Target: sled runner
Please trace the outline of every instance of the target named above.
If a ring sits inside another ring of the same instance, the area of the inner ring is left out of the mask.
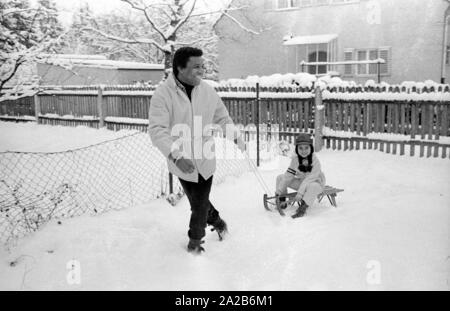
[[[290,206],[297,204],[301,204],[295,199],[297,192],[293,192],[282,196],[275,196],[269,197],[265,193],[263,198],[264,202],[264,206],[266,210],[271,211],[277,210],[283,217],[285,215],[284,211],[280,207],[280,199],[285,197],[285,202]],[[322,193],[318,197],[319,203],[326,196],[333,207],[337,207],[336,198],[338,193],[345,190],[332,187],[327,185]]]

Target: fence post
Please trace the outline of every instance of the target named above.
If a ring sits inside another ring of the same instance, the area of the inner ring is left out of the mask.
[[[315,92],[315,144],[314,148],[317,152],[321,150],[323,146],[323,138],[324,116],[325,112],[323,103],[322,98],[322,93],[320,89],[320,87],[316,87]]]
[[[377,63],[377,76],[378,84],[382,83],[381,82],[381,73],[380,68],[381,70],[381,64],[379,60]]]
[[[103,102],[103,88],[101,87],[98,88],[97,104],[97,108],[99,119],[99,128],[103,128],[105,125],[105,121],[104,123],[106,113],[105,108]]]
[[[173,194],[173,174],[169,172],[169,193],[170,195]]]
[[[256,126],[257,146],[257,167],[259,167],[260,163],[260,133],[259,129],[260,117],[260,109],[259,86],[259,82],[257,82],[256,85]]]
[[[39,124],[39,116],[41,113],[41,109],[40,100],[38,94],[35,94],[34,97],[35,115],[36,123]]]

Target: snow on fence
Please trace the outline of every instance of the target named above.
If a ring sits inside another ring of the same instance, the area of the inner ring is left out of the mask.
[[[450,85],[423,83],[405,83],[398,85],[376,84],[368,83],[364,86],[351,85],[343,86],[330,83],[326,85],[316,84],[320,86],[321,102],[320,107],[324,107],[323,125],[337,131],[355,132],[363,137],[371,133],[391,133],[414,137],[419,134],[422,140],[426,138],[436,144],[440,136],[450,136],[449,112],[450,98]],[[113,130],[118,130],[126,128],[147,131],[148,108],[155,86],[119,86],[93,87],[71,86],[73,87],[56,87],[44,90],[37,96],[18,100],[14,102],[0,102],[0,114],[10,121],[12,116],[34,116],[39,123],[71,126],[84,125],[96,128],[103,127]],[[216,88],[235,122],[242,125],[259,124],[265,139],[275,139],[291,141],[298,132],[313,132],[317,130],[316,113],[317,99],[313,87],[303,86],[261,87],[243,86],[236,87],[218,84]],[[257,132],[246,128],[246,138],[251,139]],[[16,122],[23,119],[16,117]]]
[[[443,158],[450,157],[450,144],[437,142],[416,140],[397,140],[381,139],[357,136],[350,137],[332,136],[325,136],[323,138],[326,149],[341,150],[361,150],[359,149],[378,150],[387,153],[403,155],[408,154],[411,156],[419,155],[420,157],[424,157],[426,152],[426,157]]]
[[[330,98],[324,100],[325,104],[326,125],[333,130],[341,130],[360,133],[366,135],[373,132],[380,133],[388,133],[409,135],[413,136],[417,135],[421,135],[422,139],[426,137],[429,139],[439,139],[440,136],[450,136],[449,117],[449,109],[450,101],[405,101],[403,102],[359,100],[349,100]]]
[[[450,101],[450,90],[443,86],[418,89],[412,88],[407,91],[405,85],[401,88],[397,87],[388,92],[384,89],[368,87],[364,89],[358,88],[336,89],[324,91],[325,123],[326,129],[323,137],[326,147],[341,150],[377,149],[384,152],[403,155],[407,153],[413,156],[418,153],[422,158],[426,152],[427,157],[439,157],[446,158],[450,153],[449,139],[440,139],[450,137],[449,111]],[[389,138],[385,133],[395,136]],[[374,91],[384,91],[379,93]]]
[[[84,214],[92,215],[142,204],[161,197],[171,199],[182,196],[182,189],[178,179],[174,179],[171,188],[165,160],[162,155],[151,143],[147,134],[139,133],[79,149],[52,153],[8,152],[0,152],[0,243],[9,246],[19,238],[36,231],[52,219],[68,218]],[[214,180],[215,184],[223,182],[227,176],[238,176],[251,169],[249,163],[236,149],[233,143],[223,140],[218,140],[216,145],[217,167]]]

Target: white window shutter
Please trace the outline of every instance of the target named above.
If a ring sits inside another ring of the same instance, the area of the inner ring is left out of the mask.
[[[392,66],[391,61],[391,48],[389,47],[381,47],[383,48],[379,48],[379,58],[381,58],[385,60],[385,62],[384,64],[380,64],[380,74],[383,75],[390,75],[391,73]]]

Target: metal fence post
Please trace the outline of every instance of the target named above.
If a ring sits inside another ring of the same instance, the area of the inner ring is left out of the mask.
[[[260,107],[259,86],[259,82],[257,82],[256,85],[256,126],[257,146],[257,167],[259,167],[260,163],[260,129],[259,131],[260,121]]]
[[[381,68],[381,64],[379,60],[377,63],[377,74],[378,84],[382,83],[381,82],[381,74],[380,70]]]

